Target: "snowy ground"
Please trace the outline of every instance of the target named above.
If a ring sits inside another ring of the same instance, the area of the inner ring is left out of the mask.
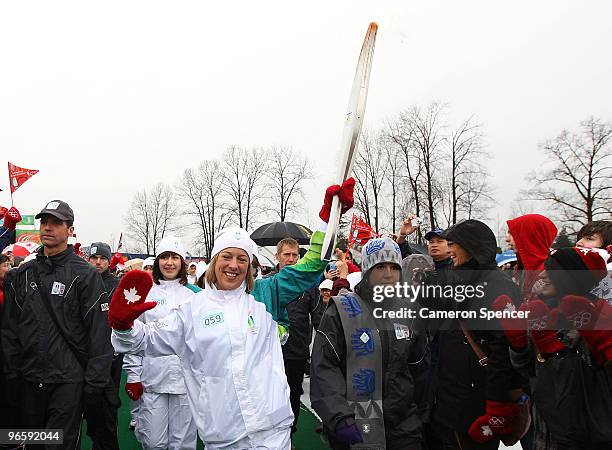
[[[304,393],[301,400],[304,405],[311,411],[316,415],[316,413],[312,409],[309,396],[310,390],[310,378],[305,378],[303,383],[303,387]],[[522,450],[521,444],[517,444],[511,447],[507,447],[500,443],[500,449]]]

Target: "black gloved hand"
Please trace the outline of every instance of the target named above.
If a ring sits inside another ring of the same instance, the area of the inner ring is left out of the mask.
[[[100,388],[96,388],[89,385],[85,385],[83,393],[83,411],[89,426],[93,426],[98,423],[102,416],[104,397],[104,389]]]
[[[4,393],[7,403],[11,410],[18,411],[20,410],[20,406],[23,402],[22,393],[22,388],[23,384],[20,376],[9,378],[5,378],[5,393]]]

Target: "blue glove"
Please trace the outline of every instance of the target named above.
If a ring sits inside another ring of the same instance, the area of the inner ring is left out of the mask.
[[[363,438],[357,426],[354,422],[349,425],[345,421],[340,424],[336,427],[335,434],[335,438],[338,442],[346,445],[350,445],[364,442],[363,441]]]

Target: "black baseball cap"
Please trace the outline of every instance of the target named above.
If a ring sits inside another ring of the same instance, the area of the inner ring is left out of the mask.
[[[434,229],[426,233],[424,237],[427,241],[431,240],[434,236],[445,239],[443,234],[444,232],[445,231],[439,228],[434,228]]]
[[[53,216],[63,221],[70,222],[72,223],[74,220],[74,215],[73,211],[69,205],[65,202],[61,200],[52,200],[34,217],[39,220],[43,215],[48,214]]]
[[[105,243],[101,242],[96,242],[91,244],[90,249],[90,256],[101,256],[105,258],[109,261],[111,260],[111,249],[109,245]]]

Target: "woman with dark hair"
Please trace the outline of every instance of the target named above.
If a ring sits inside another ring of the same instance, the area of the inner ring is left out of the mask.
[[[161,356],[144,356],[125,354],[124,366],[127,374],[126,392],[133,401],[140,400],[135,426],[135,436],[144,449],[196,449],[197,431],[189,406],[186,387],[179,358],[175,355]],[[187,283],[187,265],[185,261],[186,251],[181,242],[175,237],[166,237],[157,245],[157,255],[153,264],[153,286],[145,300],[157,303],[156,307],[142,314],[139,319],[143,324],[152,323],[170,314],[173,310],[181,308],[184,304],[192,299],[199,288]]]
[[[607,273],[605,256],[592,249],[574,247],[552,250],[539,277],[538,297],[520,306],[520,310],[527,313],[527,320],[506,321],[502,323],[512,345],[511,356],[514,366],[530,375],[535,405],[534,450],[612,449],[612,348],[612,306],[602,299],[597,298],[589,292]],[[508,301],[502,297],[495,302],[497,311],[506,309]]]
[[[486,321],[477,314],[475,319],[449,319],[439,334],[439,348],[438,361],[434,375],[433,388],[434,403],[430,423],[427,428],[428,448],[433,449],[498,449],[500,440],[514,442],[527,430],[514,427],[519,408],[516,402],[525,402],[521,388],[525,382],[512,367],[509,352],[509,344],[497,321]],[[486,224],[477,220],[467,220],[456,224],[445,231],[442,237],[447,240],[453,266],[448,273],[448,282],[455,294],[454,298],[419,301],[430,309],[439,308],[465,313],[478,312],[483,308],[491,311],[493,301],[502,294],[517,301],[520,297],[519,290],[509,277],[498,269],[495,260],[497,243],[494,234]],[[459,298],[459,292],[468,292],[468,288],[476,294]]]

